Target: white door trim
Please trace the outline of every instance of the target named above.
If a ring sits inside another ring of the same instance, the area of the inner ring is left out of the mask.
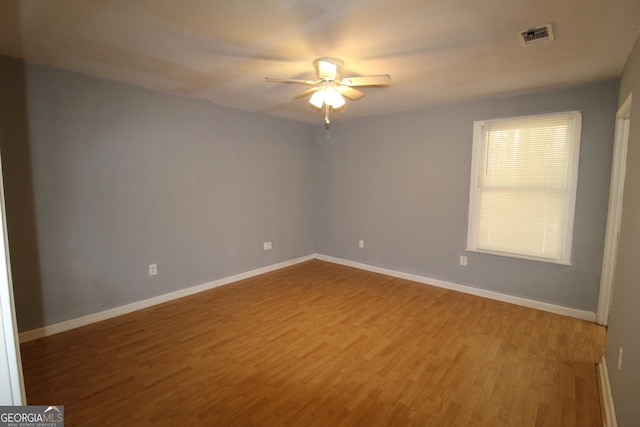
[[[596,323],[607,326],[613,290],[615,269],[622,214],[623,198],[630,119],[632,100],[632,93],[627,98],[616,114],[615,134],[611,175],[608,210],[600,287],[596,319]]]
[[[10,264],[7,235],[4,198],[4,190],[0,164],[0,343],[0,399],[0,405],[12,406],[25,405],[26,401],[17,329]]]

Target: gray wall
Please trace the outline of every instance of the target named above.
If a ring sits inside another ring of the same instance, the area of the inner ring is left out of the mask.
[[[66,320],[316,252],[379,266],[589,311],[595,312],[601,263],[618,82],[613,80],[567,89],[533,93],[334,124],[330,130],[218,106],[46,67],[4,58],[0,63],[3,117],[2,140],[10,240],[20,331]],[[583,132],[572,267],[465,252],[473,120],[575,109],[583,109]],[[146,273],[148,264],[157,262],[160,275],[150,278]],[[459,254],[469,255],[469,267],[458,266]],[[274,250],[264,253],[261,242],[273,240]],[[365,239],[365,249],[358,249],[358,239]]]
[[[640,305],[640,264],[638,260],[640,249],[640,164],[640,37],[636,42],[631,54],[627,60],[621,79],[619,95],[619,106],[625,101],[630,93],[634,93],[632,107],[623,204],[623,210],[613,297],[609,321],[606,351],[607,365],[619,427],[637,426],[640,421],[640,324],[638,313]],[[622,369],[618,370],[617,365],[618,353],[620,346],[624,350]]]
[[[19,327],[25,324],[25,330],[43,324],[42,312],[43,308],[40,266],[37,238],[28,125],[25,72],[24,65],[21,61],[0,57],[0,145],[5,196],[7,226],[13,283]]]
[[[3,82],[2,111],[15,109],[8,114],[16,123],[2,133],[2,151],[6,174],[8,220],[19,330],[23,331],[77,317],[314,253],[314,147],[309,141],[310,126],[161,93],[68,72],[4,58],[0,63],[0,78]],[[150,263],[158,264],[158,275],[150,278],[147,270]],[[263,252],[263,241],[273,241],[273,250]]]
[[[610,80],[568,89],[546,91],[379,117],[355,120],[334,125],[330,131],[318,130],[316,134],[316,252],[372,265],[467,285],[592,312],[596,310],[606,219],[618,81]],[[477,120],[561,111],[583,109],[583,124],[573,250],[571,267],[469,252],[465,252],[466,242],[473,121]],[[460,253],[468,256],[468,267],[457,265]],[[365,240],[365,249],[358,248],[358,239]]]

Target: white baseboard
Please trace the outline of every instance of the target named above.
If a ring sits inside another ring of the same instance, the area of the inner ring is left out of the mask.
[[[596,313],[574,309],[482,289],[418,275],[406,273],[316,253],[312,255],[306,256],[275,264],[206,283],[121,306],[36,329],[23,332],[19,334],[20,344],[43,337],[66,331],[139,310],[204,291],[307,261],[315,258],[320,260],[382,274],[447,289],[523,306],[594,322],[596,321]]]
[[[604,427],[616,427],[618,426],[612,394],[609,379],[608,370],[605,357],[603,356],[602,362],[597,365],[598,369],[600,384],[599,383],[603,405],[604,417]]]
[[[552,304],[515,296],[500,293],[470,286],[455,283],[413,274],[406,273],[374,266],[321,254],[315,254],[315,258],[325,261],[369,271],[438,287],[483,297],[549,312],[563,315],[593,322],[596,320],[596,313]]]
[[[210,282],[169,293],[121,306],[73,319],[36,329],[23,332],[19,334],[19,341],[22,343],[69,330],[139,310],[204,291],[283,268],[314,259],[314,255],[306,256],[271,265],[232,276],[216,280]]]

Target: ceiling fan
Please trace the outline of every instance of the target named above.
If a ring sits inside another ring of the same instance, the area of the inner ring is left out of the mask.
[[[345,105],[345,97],[355,101],[366,95],[354,87],[390,86],[391,78],[388,74],[341,78],[344,62],[340,59],[329,57],[324,57],[313,60],[317,80],[282,79],[265,77],[266,82],[302,84],[312,87],[295,96],[294,99],[299,99],[311,95],[309,103],[319,109],[324,107],[326,128],[329,129],[329,115],[330,109],[339,109]]]

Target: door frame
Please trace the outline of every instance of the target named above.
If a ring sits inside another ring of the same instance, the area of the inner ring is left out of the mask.
[[[16,319],[10,261],[5,212],[4,189],[2,177],[2,167],[0,162],[0,344],[0,384],[0,405],[17,406],[26,404],[26,399]]]
[[[626,170],[627,154],[632,98],[631,92],[616,114],[615,134],[614,141],[607,221],[598,304],[596,315],[596,322],[603,326],[607,325],[612,298],[616,263],[622,216],[624,185]]]

